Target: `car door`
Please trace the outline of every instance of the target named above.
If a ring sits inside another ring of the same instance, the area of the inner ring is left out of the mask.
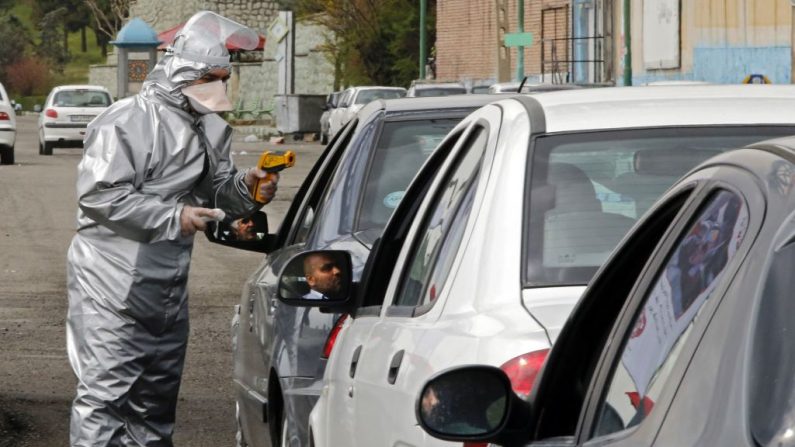
[[[264,434],[255,432],[264,430],[262,409],[267,400],[269,371],[273,351],[274,327],[273,315],[277,305],[271,290],[275,282],[273,263],[279,264],[283,258],[289,257],[306,238],[320,196],[354,131],[357,123],[352,123],[336,140],[329,144],[299,189],[280,229],[277,245],[281,247],[265,257],[257,269],[250,277],[244,287],[241,303],[236,310],[236,317],[233,321],[233,347],[235,352],[234,381],[238,386],[238,399],[245,406],[241,410],[241,422],[246,438],[250,440],[262,439]]]
[[[760,228],[765,212],[764,197],[750,175],[738,168],[704,168],[676,184],[636,225],[602,267],[575,308],[551,351],[531,397],[534,413],[530,424],[533,438],[548,446],[599,445],[652,445],[678,386],[704,330]],[[693,247],[700,230],[714,227],[719,223],[716,241],[730,241],[721,256],[704,257],[691,252],[693,262],[683,252]],[[682,274],[711,271],[698,288],[682,280]],[[727,197],[737,206],[734,213],[726,213]],[[708,216],[724,216],[723,221]],[[703,269],[697,264],[712,265]]]
[[[373,324],[379,320],[383,299],[392,269],[386,270],[382,265],[393,266],[399,254],[401,245],[422,201],[436,178],[438,172],[445,164],[448,154],[458,150],[466,126],[458,125],[445,139],[426,161],[408,188],[379,239],[374,244],[362,275],[362,282],[358,288],[357,299],[360,303],[353,316],[339,334],[334,348],[329,359],[324,378],[325,387],[321,401],[323,405],[321,419],[317,422],[327,428],[321,430],[327,435],[321,445],[367,445],[367,443],[355,444],[358,437],[353,398],[357,395],[352,383],[357,373],[362,344],[369,337]]]
[[[765,214],[765,200],[755,180],[748,172],[731,166],[703,170],[704,183],[673,230],[660,242],[658,251],[646,265],[607,339],[582,412],[577,437],[581,445],[653,445],[682,379],[690,364],[698,345],[723,297],[735,279],[735,274],[760,228]],[[708,399],[692,399],[688,411],[692,418],[703,421],[710,417]],[[702,430],[694,429],[689,438],[696,445]]]
[[[460,146],[430,191],[410,233],[396,267],[380,316],[373,323],[370,333],[361,345],[358,371],[353,380],[354,395],[353,400],[358,437],[366,446],[378,442],[384,445],[419,445],[428,442],[424,433],[416,426],[412,410],[418,386],[438,369],[438,362],[449,364],[449,357],[459,355],[452,352],[439,352],[436,346],[440,333],[432,333],[444,305],[441,299],[446,281],[452,277],[458,262],[459,248],[465,243],[486,183],[489,163],[485,158],[489,148],[492,156],[499,127],[500,113],[483,114],[469,126]],[[388,420],[378,417],[387,410],[394,416]],[[456,346],[452,335],[447,346]]]

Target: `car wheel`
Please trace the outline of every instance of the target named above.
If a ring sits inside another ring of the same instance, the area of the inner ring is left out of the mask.
[[[249,447],[246,441],[243,433],[240,418],[240,414],[239,405],[236,401],[235,405],[236,415],[236,447]]]
[[[14,147],[12,147],[3,149],[0,153],[0,164],[10,165],[14,164]]]
[[[290,431],[290,425],[289,421],[287,417],[287,413],[284,409],[282,412],[281,432],[279,445],[282,447],[290,447],[292,444],[292,440],[289,435]]]
[[[49,156],[53,154],[54,143],[45,141],[43,145],[43,149],[42,154],[43,155]]]
[[[43,155],[44,153],[44,149],[43,145],[41,141],[40,140],[38,145],[39,151],[39,155]]]

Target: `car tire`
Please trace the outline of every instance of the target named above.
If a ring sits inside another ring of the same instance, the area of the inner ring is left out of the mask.
[[[239,404],[237,401],[235,404],[236,428],[235,447],[248,447],[246,440],[245,442],[245,437],[243,433],[241,424],[240,419],[240,415]]]
[[[39,155],[43,155],[44,153],[44,149],[43,144],[40,140],[38,145],[39,151]]]
[[[289,447],[293,444],[290,441],[292,440],[288,438],[289,429],[290,427],[289,425],[289,421],[287,417],[287,412],[283,408],[282,415],[281,428],[280,432],[279,447]]]
[[[45,141],[43,144],[42,153],[42,155],[49,156],[53,154],[54,143]]]
[[[14,165],[14,146],[0,150],[0,164],[9,165]]]

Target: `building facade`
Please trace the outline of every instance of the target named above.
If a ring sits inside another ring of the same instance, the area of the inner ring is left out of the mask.
[[[524,49],[524,73],[533,81],[643,85],[651,82],[684,80],[717,83],[738,83],[748,79],[761,79],[774,83],[791,83],[793,79],[793,17],[795,6],[788,0],[524,0],[524,30],[533,34],[533,44]],[[437,0],[437,40],[435,44],[436,78],[447,80],[479,80],[502,81],[523,77],[517,71],[517,49],[503,46],[502,39],[506,33],[517,32],[519,0]],[[632,61],[625,67],[626,56]]]
[[[631,31],[632,84],[637,85],[658,81],[679,80],[704,81],[714,83],[740,83],[751,75],[758,75],[776,84],[792,82],[793,16],[793,3],[789,0],[633,0],[631,4]]]
[[[250,27],[267,38],[264,51],[255,58],[256,62],[233,62],[233,71],[228,90],[230,100],[240,109],[267,109],[273,107],[273,97],[277,93],[278,75],[276,42],[268,37],[268,29],[278,13],[278,3],[274,0],[171,0],[167,2],[160,0],[136,0],[131,9],[131,17],[140,17],[159,33],[185,22],[197,11],[210,10]],[[295,56],[295,94],[326,94],[332,91],[334,83],[334,68],[322,50],[327,34],[326,30],[309,22],[296,22]],[[89,83],[106,86],[111,92],[117,92],[116,69],[116,53],[111,53],[106,64],[91,66]]]
[[[581,81],[602,82],[609,64],[605,60],[605,36],[609,31],[610,21],[609,6],[613,3],[607,0],[524,0],[524,31],[532,34],[534,42],[528,47],[524,47],[524,72],[517,71],[519,48],[504,46],[504,35],[519,31],[519,0],[437,0],[437,40],[435,45],[436,73],[438,80],[478,80],[505,81],[530,76],[531,80],[551,82],[574,82],[574,76],[582,77]]]

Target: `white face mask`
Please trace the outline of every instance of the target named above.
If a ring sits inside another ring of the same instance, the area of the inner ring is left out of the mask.
[[[198,113],[203,114],[207,114],[216,112],[229,111],[234,109],[226,94],[226,85],[220,80],[211,82],[187,86],[181,89],[182,93],[187,97],[192,108]]]

